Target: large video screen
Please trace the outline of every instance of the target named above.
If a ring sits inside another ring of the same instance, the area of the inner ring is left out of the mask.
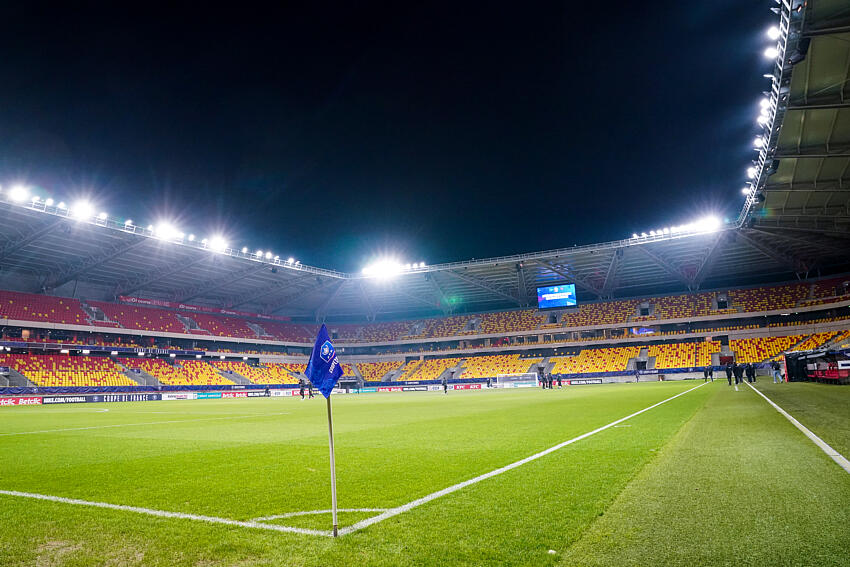
[[[577,306],[577,301],[575,288],[575,284],[561,284],[557,285],[541,287],[537,287],[538,309],[561,309],[575,307]]]

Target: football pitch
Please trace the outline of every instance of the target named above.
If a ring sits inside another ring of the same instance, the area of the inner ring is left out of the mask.
[[[160,565],[164,566],[273,565],[850,565],[850,475],[749,387],[728,388],[725,380],[706,384],[696,381],[566,387],[562,390],[504,390],[334,396],[334,418],[341,538],[331,538],[328,440],[324,399],[262,398],[2,408],[0,422],[0,565]],[[768,384],[763,378],[755,386],[843,455],[850,453],[850,388],[811,384]]]

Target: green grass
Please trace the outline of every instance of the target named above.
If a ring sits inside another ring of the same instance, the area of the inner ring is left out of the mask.
[[[737,531],[764,511],[847,527],[850,504],[850,478],[753,392],[732,392],[720,382],[702,387],[626,422],[532,462],[339,539],[238,528],[4,496],[0,496],[0,525],[15,528],[0,530],[0,565],[440,565],[671,564],[693,555],[706,558],[691,564],[724,565],[733,557],[686,536],[695,529],[718,534],[731,549],[748,552],[746,564],[772,564],[772,549],[804,551],[811,565],[822,555],[837,565],[837,548],[850,542],[834,534],[831,544],[815,550],[816,537],[806,530],[777,547],[748,546],[750,537],[764,537],[764,521]],[[72,431],[0,436],[0,488],[242,520],[284,513],[329,508],[327,429],[323,400],[262,399],[4,408],[0,412],[0,434],[89,427]],[[701,383],[670,382],[579,387],[544,392],[537,390],[363,395],[334,398],[339,504],[343,508],[391,508],[517,460],[608,423]],[[317,514],[273,521],[286,525],[328,530],[331,518]],[[738,523],[706,522],[704,500],[718,510],[733,510]],[[340,514],[342,526],[363,519],[363,512]],[[655,529],[659,518],[670,528]],[[624,529],[629,538],[611,537]]]

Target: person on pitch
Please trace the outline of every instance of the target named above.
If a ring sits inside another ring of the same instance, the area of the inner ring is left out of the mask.
[[[755,368],[753,364],[754,363],[748,363],[746,366],[746,374],[747,380],[749,383],[753,383],[756,381],[755,378]]]
[[[303,401],[305,397],[305,385],[303,379],[299,379],[299,391],[302,402]]]
[[[709,367],[706,367],[704,370],[703,375],[704,373],[704,382],[706,382],[708,381],[709,373]]]
[[[709,366],[708,368],[709,376],[710,379],[713,383],[713,366]]]
[[[315,397],[313,393],[313,386],[312,382],[308,382],[308,395],[309,399],[311,399]]]
[[[732,386],[733,367],[731,362],[729,362],[725,367],[725,371],[727,376],[728,384],[728,385]]]
[[[443,377],[442,381],[443,391],[444,389],[444,394],[447,394],[448,389],[447,378],[445,377]]]

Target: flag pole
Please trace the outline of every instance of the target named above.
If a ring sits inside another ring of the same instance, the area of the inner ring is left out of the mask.
[[[331,397],[329,394],[326,399],[327,403],[328,423],[329,431],[330,464],[331,476],[332,508],[333,537],[338,537],[337,504],[335,463],[334,442],[331,403]]]

